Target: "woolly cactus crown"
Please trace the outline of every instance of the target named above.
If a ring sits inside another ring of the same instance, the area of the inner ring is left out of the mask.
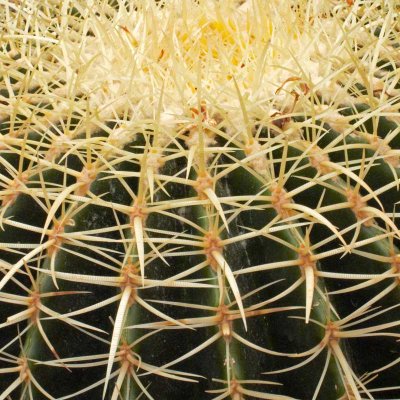
[[[369,103],[381,113],[394,111],[387,96],[396,96],[396,74],[386,74],[378,64],[384,58],[388,65],[396,65],[400,55],[394,48],[398,26],[395,2],[357,2],[351,7],[347,1],[250,1],[223,1],[169,1],[161,6],[149,1],[115,2],[115,8],[103,1],[95,2],[66,1],[57,6],[51,2],[7,2],[3,9],[3,64],[4,88],[8,99],[2,110],[3,118],[17,111],[28,117],[33,105],[45,101],[52,104],[51,123],[64,120],[70,113],[86,116],[80,131],[99,128],[106,119],[125,120],[125,129],[140,129],[144,125],[157,123],[165,128],[193,121],[190,107],[197,107],[200,98],[215,112],[220,112],[233,134],[250,129],[255,121],[270,122],[272,113],[289,111],[318,120],[334,120],[345,129],[348,121],[336,115],[340,104]],[[28,87],[36,90],[29,96],[26,92]],[[11,82],[18,80],[12,91]]]

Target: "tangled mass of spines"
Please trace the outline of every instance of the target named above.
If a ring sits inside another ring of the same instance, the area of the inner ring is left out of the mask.
[[[0,157],[0,400],[19,399],[276,399],[398,399],[400,395],[399,225],[400,147],[400,49],[399,8],[395,1],[249,1],[184,0],[158,1],[21,1],[1,0]]]

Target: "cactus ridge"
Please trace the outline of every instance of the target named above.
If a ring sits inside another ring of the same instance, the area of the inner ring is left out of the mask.
[[[400,195],[400,51],[399,7],[395,1],[262,0],[80,1],[0,0],[1,54],[0,103],[0,400],[29,399],[213,399],[330,400],[399,399],[400,347]]]

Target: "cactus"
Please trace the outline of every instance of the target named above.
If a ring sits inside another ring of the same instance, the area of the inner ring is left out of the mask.
[[[400,399],[400,345],[400,252],[399,197],[400,175],[400,52],[399,7],[395,1],[261,0],[75,1],[1,0],[0,165],[0,400],[33,399],[286,399],[323,400]]]

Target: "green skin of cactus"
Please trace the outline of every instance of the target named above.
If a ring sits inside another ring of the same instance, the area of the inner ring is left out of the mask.
[[[18,395],[40,399],[49,394],[55,398],[102,398],[111,338],[120,316],[123,328],[118,335],[118,348],[112,359],[112,367],[105,398],[112,398],[117,390],[124,399],[135,399],[141,393],[161,399],[209,398],[225,392],[233,398],[260,398],[338,399],[345,395],[347,380],[343,363],[347,363],[357,378],[396,359],[399,349],[394,337],[360,335],[349,338],[338,338],[328,330],[331,325],[372,302],[374,310],[387,310],[348,329],[365,329],[369,332],[397,332],[399,292],[395,278],[382,279],[362,289],[334,295],[327,294],[368,280],[319,278],[317,271],[377,276],[393,267],[387,263],[366,258],[365,254],[355,251],[348,255],[335,250],[341,248],[341,241],[330,227],[310,218],[294,218],[295,225],[268,231],[269,223],[279,215],[272,202],[264,200],[272,195],[257,173],[246,167],[246,154],[233,145],[219,140],[226,150],[217,163],[230,171],[214,183],[213,190],[222,203],[229,231],[212,203],[185,181],[187,158],[180,157],[166,162],[159,171],[160,176],[181,176],[182,183],[164,181],[163,190],[155,190],[152,201],[148,196],[145,206],[170,203],[168,207],[141,215],[146,230],[144,282],[141,277],[132,213],[123,213],[116,204],[135,211],[133,195],[139,194],[144,162],[139,162],[146,140],[152,140],[151,134],[141,134],[124,148],[130,157],[97,175],[87,190],[102,202],[65,204],[66,210],[74,207],[73,222],[65,225],[66,239],[57,241],[57,249],[44,250],[41,257],[28,259],[32,267],[29,275],[23,266],[2,289],[6,293],[23,294],[22,284],[29,286],[32,274],[37,273],[37,293],[60,293],[39,300],[44,307],[29,319],[3,328],[2,346],[7,354],[24,355],[29,360],[27,366],[36,383],[27,378]],[[19,224],[3,224],[1,242],[45,243],[39,228],[35,233],[22,224],[43,227],[48,216],[29,195],[20,194],[5,213]],[[275,160],[286,158],[285,166],[277,162],[276,173],[288,173],[284,188],[287,192],[298,188],[318,173],[307,154],[293,147],[277,146],[270,151]],[[347,200],[337,188],[344,184],[340,177],[326,179],[327,186],[318,183],[293,198],[294,203],[313,209],[341,203]],[[306,296],[305,265],[298,264],[300,243],[320,243],[328,238],[315,254],[333,250],[332,256],[322,258],[313,264],[315,285],[310,321],[306,324],[304,318]],[[388,258],[395,247],[387,238],[379,239],[383,231],[376,222],[359,225],[358,241],[367,240],[361,251]],[[355,229],[345,229],[358,221],[354,209],[344,207],[324,214],[350,244]],[[231,283],[226,274],[206,248],[216,247],[233,273],[242,299],[246,322],[245,328]],[[375,189],[383,182],[392,180],[390,167],[379,160],[363,180]],[[399,368],[395,365],[378,376],[375,387],[396,386]],[[65,174],[50,168],[41,175],[48,189],[65,180]],[[9,248],[2,250],[2,260],[15,266],[22,257]],[[76,319],[105,332],[100,332],[76,326],[65,318],[75,318],[71,312],[84,309]],[[219,238],[230,243],[219,248],[218,241],[207,242],[205,233],[213,231],[219,228]],[[73,171],[83,167],[76,156],[67,156],[67,166]],[[331,129],[319,144],[326,146],[340,135]],[[22,310],[13,304],[2,311],[3,319]],[[385,208],[390,209],[398,199],[395,187],[393,196],[385,196]],[[16,374],[7,374],[1,384],[4,392],[16,378]],[[108,285],[123,274],[129,267],[132,279]],[[188,182],[194,182],[201,173],[193,166]],[[120,309],[127,286],[131,292],[121,315]],[[248,198],[247,203],[238,210],[233,199]],[[98,281],[75,278],[73,274],[96,276]],[[27,186],[38,187],[38,176],[32,176]],[[72,240],[74,232],[85,233],[85,237]],[[387,398],[397,398],[400,392],[394,389]],[[337,161],[345,155],[339,151],[334,153]],[[282,385],[262,384],[265,380],[278,382]],[[48,309],[65,317],[53,318]],[[187,206],[188,199],[203,199]],[[170,286],[171,278],[182,285]],[[21,339],[9,343],[13,334]],[[354,160],[359,160],[360,154],[354,153]],[[221,293],[221,284],[227,292]]]
[[[147,130],[136,134],[112,160],[98,159],[94,173],[85,170],[90,146],[97,149],[107,143],[109,130],[100,130],[91,135],[99,141],[77,144],[74,151],[59,152],[44,168],[31,154],[43,160],[52,144],[51,135],[33,133],[0,151],[3,185],[12,188],[2,195],[0,242],[0,399],[200,399],[302,399],[306,400],[399,399],[400,347],[400,294],[397,275],[400,270],[398,209],[400,168],[384,158],[362,136],[345,136],[326,124],[316,138],[315,128],[303,128],[302,136],[306,147],[274,139],[282,129],[276,121],[258,129],[257,140],[279,191],[255,165],[244,144],[227,136],[223,123],[215,129],[209,158],[200,149],[207,147],[201,142],[189,164],[190,147],[185,140],[194,128],[159,148],[155,131]],[[384,139],[399,130],[397,123],[384,117],[362,118],[370,112],[364,103],[342,111],[359,130]],[[154,169],[153,182],[149,178],[149,155],[154,147],[164,161]],[[12,182],[13,170],[26,172],[28,177]],[[390,141],[390,148],[400,150],[399,132]],[[5,135],[11,128],[11,121],[1,121],[0,132]],[[317,160],[329,155],[329,166],[321,167]],[[142,226],[143,246],[138,236],[138,220]]]

